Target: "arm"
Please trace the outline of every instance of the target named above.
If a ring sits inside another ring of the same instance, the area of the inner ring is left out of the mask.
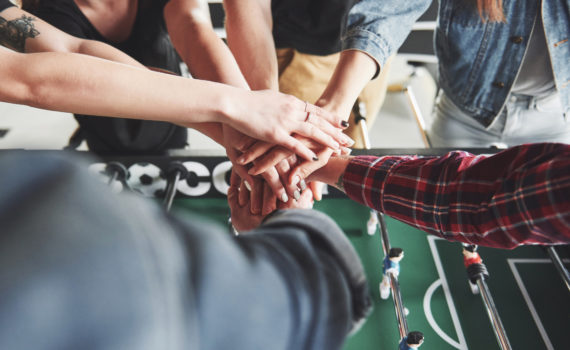
[[[570,166],[570,146],[563,144],[534,144],[515,147],[492,156],[477,156],[462,152],[452,152],[442,157],[428,157],[422,158],[406,156],[332,158],[324,168],[315,172],[311,179],[323,181],[336,186],[345,191],[350,198],[427,232],[451,240],[494,247],[513,248],[522,244],[557,244],[570,242],[570,178],[567,173]]]
[[[91,178],[84,163],[73,154],[17,152],[0,156],[0,178],[12,184],[0,187],[0,204],[4,209],[0,214],[4,234],[0,235],[0,275],[3,306],[0,321],[11,326],[0,328],[0,349],[64,349],[85,341],[85,331],[100,349],[117,348],[117,344],[132,344],[133,332],[138,335],[136,344],[153,343],[157,349],[165,349],[175,342],[189,349],[340,349],[349,332],[357,327],[371,309],[369,289],[360,259],[345,235],[333,221],[322,213],[301,210],[280,212],[270,218],[258,229],[246,235],[231,237],[223,230],[196,217],[173,218],[152,202],[130,194],[113,195],[109,188]],[[61,288],[38,301],[36,290],[54,285]],[[54,336],[46,336],[46,324],[55,324]],[[90,327],[78,333],[77,318]],[[24,208],[29,215],[14,215],[15,208]],[[45,312],[54,303],[58,305],[57,312]],[[15,274],[27,283],[12,283]],[[29,191],[30,188],[49,188],[49,191]],[[146,317],[116,317],[142,314]],[[108,296],[105,303],[101,303],[101,295]],[[29,195],[15,196],[26,191]],[[85,224],[78,229],[76,222]]]
[[[172,41],[177,51],[187,65],[194,78],[220,82],[243,88],[249,88],[240,70],[235,59],[225,44],[218,37],[213,29],[209,15],[208,6],[204,0],[170,0],[163,11],[168,31]]]
[[[51,52],[47,53],[23,54],[0,48],[0,75],[3,79],[0,88],[0,100],[42,108],[84,114],[128,118],[150,119],[181,124],[208,122],[222,122],[251,137],[283,145],[306,159],[313,159],[316,154],[293,137],[293,133],[305,135],[334,148],[337,140],[341,141],[341,121],[337,116],[290,96],[271,91],[253,93],[225,85],[204,81],[186,79],[153,72],[84,55]],[[23,50],[34,41],[46,40],[27,13],[12,7],[0,12],[0,45]],[[308,108],[315,116],[309,124],[305,120]],[[23,20],[29,20],[25,25],[18,25]],[[48,30],[58,31],[49,25]]]
[[[375,60],[365,52],[356,50],[348,50],[342,52],[338,63],[333,74],[325,90],[319,99],[316,104],[342,117],[343,119],[348,120],[352,108],[358,96],[362,90],[375,74],[377,67]]]
[[[343,23],[342,34],[342,50],[357,50],[365,52],[373,58],[377,65],[376,76],[389,57],[395,53],[402,44],[410,32],[414,23],[431,4],[432,0],[412,0],[404,2],[395,0],[378,1],[374,0],[362,0],[355,3],[348,14],[347,21]]]
[[[224,0],[224,6],[226,14],[226,27],[228,44],[252,90],[274,89],[278,91],[278,69],[272,30],[271,0]]]
[[[0,44],[18,52],[26,53],[41,52],[61,52],[78,53],[102,58],[139,67],[144,67],[134,59],[109,45],[97,41],[80,39],[65,33],[57,29],[45,22],[16,7],[11,7],[1,12],[0,21],[4,23],[0,27]]]

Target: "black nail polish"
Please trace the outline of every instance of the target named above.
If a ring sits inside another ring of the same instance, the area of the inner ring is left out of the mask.
[[[341,120],[341,125],[344,127],[348,127],[349,125],[349,123],[348,122],[343,120],[342,122]]]
[[[320,159],[316,156],[312,158],[313,161],[317,161]]]

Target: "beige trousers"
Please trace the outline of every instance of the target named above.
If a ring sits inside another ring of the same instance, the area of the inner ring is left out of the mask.
[[[279,69],[279,87],[281,92],[293,95],[300,99],[314,103],[322,94],[331,78],[340,57],[340,53],[324,56],[318,56],[301,53],[291,48],[277,49],[277,57]],[[384,66],[379,76],[367,84],[359,96],[359,101],[364,103],[366,107],[366,117],[368,128],[372,125],[384,100],[387,86],[387,77],[391,60],[389,59]],[[354,148],[365,148],[364,141],[359,128],[354,121],[354,115],[352,112],[349,119],[350,127],[344,132],[355,140]]]

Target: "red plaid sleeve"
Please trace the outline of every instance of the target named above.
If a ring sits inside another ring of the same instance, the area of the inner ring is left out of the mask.
[[[344,173],[344,185],[347,195],[352,199],[429,233],[451,240],[492,247],[511,248],[524,244],[570,244],[570,145],[549,143],[517,146],[491,156],[475,155],[459,151],[451,152],[442,157],[391,156],[382,157],[360,156],[353,158]]]

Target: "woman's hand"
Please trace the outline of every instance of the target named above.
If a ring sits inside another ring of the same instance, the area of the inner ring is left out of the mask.
[[[317,160],[317,155],[293,135],[299,135],[310,139],[323,146],[336,150],[343,146],[349,147],[354,142],[341,131],[349,125],[339,117],[323,109],[300,100],[292,96],[270,90],[260,91],[248,92],[240,97],[239,104],[233,104],[227,108],[226,113],[229,117],[225,122],[245,134],[257,139],[282,146],[307,160]]]

